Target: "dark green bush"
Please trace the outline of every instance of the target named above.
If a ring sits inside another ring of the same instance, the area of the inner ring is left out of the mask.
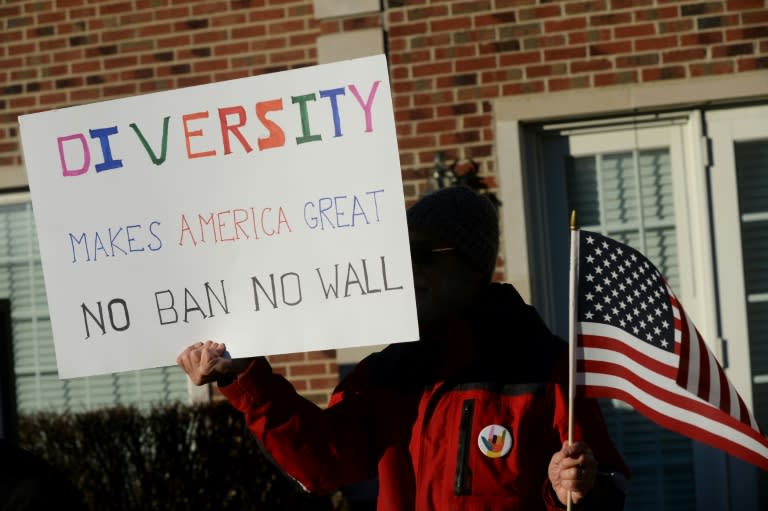
[[[86,503],[93,511],[112,510],[128,511],[167,510],[292,510],[326,511],[341,508],[337,498],[312,496],[305,493],[268,460],[245,425],[242,415],[225,402],[200,405],[167,404],[144,412],[131,407],[118,407],[80,413],[38,413],[19,418],[19,445],[66,474],[82,494]]]

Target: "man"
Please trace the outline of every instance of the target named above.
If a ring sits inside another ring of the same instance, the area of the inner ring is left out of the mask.
[[[197,385],[217,381],[228,400],[245,414],[248,427],[281,468],[310,491],[322,492],[379,475],[378,509],[382,511],[477,510],[552,510],[565,508],[569,494],[576,509],[610,510],[623,508],[623,494],[618,483],[629,472],[611,442],[595,401],[577,399],[573,444],[568,446],[567,345],[549,332],[533,308],[525,304],[511,285],[491,284],[498,249],[499,229],[496,208],[489,199],[464,186],[442,189],[419,200],[407,213],[421,341],[395,344],[362,360],[351,374],[338,385],[325,411],[299,396],[287,380],[273,373],[265,358],[228,360],[224,345],[209,341],[192,345],[179,355],[177,362]]]

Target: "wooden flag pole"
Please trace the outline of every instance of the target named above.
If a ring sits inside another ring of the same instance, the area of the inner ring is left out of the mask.
[[[578,244],[579,234],[576,222],[576,211],[572,210],[570,217],[570,253],[569,276],[569,375],[568,398],[568,443],[570,446],[573,442],[574,410],[575,388],[575,365],[576,345],[577,341],[576,336],[576,292],[578,273]],[[572,507],[571,492],[568,490],[567,505],[567,510],[571,511]]]

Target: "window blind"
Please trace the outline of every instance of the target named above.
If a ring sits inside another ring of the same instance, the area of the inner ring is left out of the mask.
[[[0,206],[0,298],[9,298],[11,302],[11,313],[14,344],[14,367],[16,375],[17,404],[20,414],[42,410],[79,411],[120,404],[130,404],[145,408],[155,403],[179,400],[187,401],[187,376],[177,367],[156,368],[147,370],[64,380],[58,379],[53,339],[47,304],[41,263],[31,203],[25,203]]]

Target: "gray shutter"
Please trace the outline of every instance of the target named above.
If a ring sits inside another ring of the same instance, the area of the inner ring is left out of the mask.
[[[42,410],[76,411],[121,404],[130,404],[145,407],[157,402],[187,401],[186,375],[177,367],[158,368],[140,371],[65,380],[58,379],[52,334],[31,203],[0,206],[0,298],[9,298],[11,302],[12,327],[14,338],[14,366],[16,374],[17,402],[20,413]]]
[[[675,232],[673,194],[669,152],[667,148],[648,149],[600,154],[571,158],[566,175],[568,209],[579,211],[579,223],[583,229],[602,233],[637,249],[646,255],[665,275],[674,290],[680,286]],[[695,487],[691,439],[661,428],[625,404],[605,399],[601,405],[610,433],[632,471],[632,475],[625,509],[629,511],[653,509],[660,511],[695,510]]]
[[[747,296],[747,315],[753,387],[753,410],[757,421],[764,428],[768,427],[768,166],[768,139],[745,142],[735,142],[734,149],[740,216],[744,277]],[[760,500],[763,510],[768,506],[768,474],[762,470],[759,474]]]

